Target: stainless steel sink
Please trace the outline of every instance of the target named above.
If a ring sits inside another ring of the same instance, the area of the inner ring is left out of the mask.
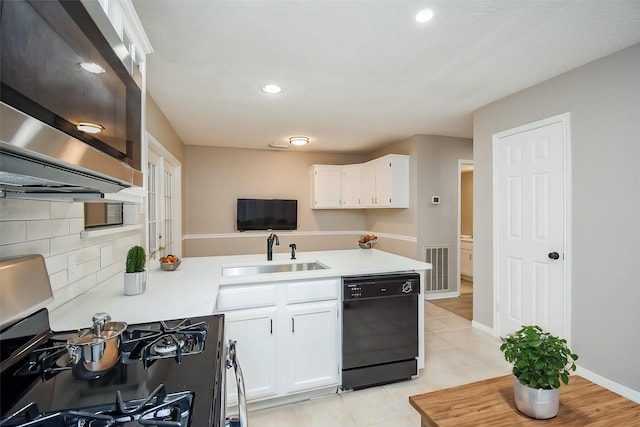
[[[316,262],[297,263],[285,264],[266,264],[258,265],[236,266],[227,266],[222,268],[222,276],[234,276],[251,275],[271,273],[291,272],[295,272],[326,269],[329,268],[325,265],[316,261]]]

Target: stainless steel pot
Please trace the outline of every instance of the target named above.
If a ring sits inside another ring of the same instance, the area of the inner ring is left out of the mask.
[[[69,355],[70,361],[74,367],[81,366],[90,373],[106,371],[117,363],[120,357],[120,349],[121,335],[127,329],[127,324],[123,322],[111,322],[111,317],[106,313],[98,313],[93,316],[93,327],[89,329],[79,331],[77,335],[72,336],[67,342],[67,348]]]

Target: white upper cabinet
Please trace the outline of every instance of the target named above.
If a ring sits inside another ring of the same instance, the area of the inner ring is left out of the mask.
[[[364,164],[359,164],[339,166],[331,165],[313,165],[311,169],[312,209],[363,208],[409,208],[409,155],[390,154],[370,161]]]
[[[363,192],[363,165],[350,165],[342,166],[342,181],[341,185],[342,199],[342,208],[361,208],[363,205],[362,190]]]
[[[333,209],[342,207],[341,190],[342,174],[342,170],[341,166],[327,165],[313,165],[311,168],[311,182],[312,198],[311,196],[312,209]]]
[[[390,154],[366,163],[364,167],[364,203],[365,207],[376,208],[409,208],[409,160],[410,156],[394,154]]]

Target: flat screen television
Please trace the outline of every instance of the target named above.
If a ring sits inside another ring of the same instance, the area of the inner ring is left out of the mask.
[[[243,199],[237,199],[237,231],[267,230],[297,230],[297,200],[269,199]]]

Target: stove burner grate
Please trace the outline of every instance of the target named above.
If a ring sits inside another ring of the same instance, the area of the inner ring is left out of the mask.
[[[190,415],[193,406],[194,394],[189,391],[167,394],[164,385],[160,384],[146,399],[129,400],[125,402],[122,398],[120,391],[116,392],[116,403],[93,406],[80,409],[45,413],[39,413],[37,406],[33,403],[0,422],[1,427],[21,426],[38,427],[62,427],[75,426],[80,427],[139,426],[172,427],[185,427],[190,425]]]

